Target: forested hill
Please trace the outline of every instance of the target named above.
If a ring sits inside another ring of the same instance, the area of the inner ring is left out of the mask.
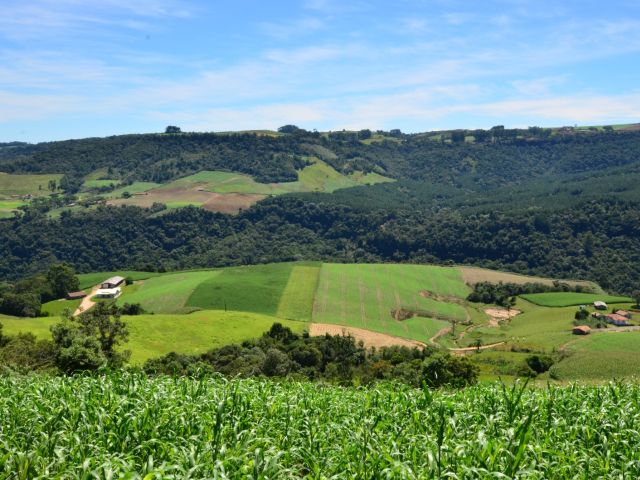
[[[42,143],[33,145],[15,142],[0,144],[0,171],[11,173],[60,173],[72,176],[82,176],[101,168],[108,168],[110,177],[125,181],[152,181],[161,183],[202,170],[226,170],[249,174],[261,182],[293,181],[297,179],[296,171],[304,167],[310,157],[318,157],[343,174],[355,171],[375,172],[397,179],[409,179],[471,189],[483,189],[525,182],[535,178],[550,178],[587,172],[594,173],[640,163],[640,131],[588,130],[557,130],[534,128],[524,130],[495,127],[489,130],[453,131],[406,135],[399,132],[310,132],[293,127],[280,132],[244,133],[181,133],[129,135]]]
[[[285,196],[269,199],[236,216],[213,213],[194,207],[178,209],[157,217],[151,210],[134,207],[103,207],[88,213],[66,213],[57,221],[40,214],[0,222],[0,276],[6,278],[22,277],[45,271],[50,265],[60,261],[68,262],[81,272],[117,270],[169,270],[312,259],[340,262],[385,262],[464,263],[559,278],[581,278],[594,280],[612,292],[629,293],[640,285],[640,210],[637,203],[607,200],[585,203],[577,207],[548,212],[481,213],[464,215],[447,208],[427,216],[422,211],[362,210],[343,205],[313,202]]]

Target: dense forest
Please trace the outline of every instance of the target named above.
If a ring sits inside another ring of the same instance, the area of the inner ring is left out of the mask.
[[[421,211],[367,210],[330,203],[317,203],[287,196],[268,199],[234,217],[190,207],[167,212],[162,215],[137,207],[104,207],[84,213],[65,213],[57,221],[38,213],[0,222],[0,275],[6,278],[18,278],[36,274],[57,263],[66,262],[80,272],[121,269],[168,270],[312,259],[342,262],[403,262],[462,263],[560,278],[580,278],[594,280],[613,292],[626,293],[638,288],[640,276],[640,209],[638,203],[610,200],[592,201],[562,210],[540,211],[462,213],[448,208],[429,214]]]
[[[110,177],[126,181],[143,180],[165,181],[205,169],[224,169],[251,174],[259,181],[292,181],[313,155],[342,172],[373,171],[395,178],[397,182],[339,190],[332,194],[302,193],[267,199],[233,217],[189,207],[170,212],[158,204],[150,209],[104,207],[80,213],[63,212],[59,219],[47,218],[46,209],[55,207],[55,198],[33,202],[19,218],[0,221],[0,276],[12,280],[32,276],[64,261],[80,272],[120,269],[166,270],[313,259],[342,262],[418,262],[471,264],[523,273],[594,280],[612,292],[628,293],[640,286],[640,131],[600,130],[503,129],[441,132],[407,135],[398,132],[310,132],[289,125],[278,132],[233,134],[183,133],[133,135],[37,144],[0,144],[0,172],[63,172],[64,203],[73,200],[68,194],[80,185],[83,175],[104,167]]]

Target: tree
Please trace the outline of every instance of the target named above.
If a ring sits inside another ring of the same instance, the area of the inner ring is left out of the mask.
[[[76,276],[74,268],[66,263],[51,266],[47,274],[47,279],[51,287],[51,290],[55,298],[60,298],[65,297],[67,293],[79,290],[79,282]]]
[[[295,125],[288,124],[278,128],[278,132],[283,133],[294,133],[300,130],[300,128]]]
[[[635,289],[632,293],[632,297],[634,300],[636,304],[636,306],[640,307],[640,289],[636,290]]]
[[[172,134],[181,133],[181,128],[179,127],[170,125],[166,127],[165,132],[167,134]]]
[[[51,330],[56,352],[56,363],[60,370],[69,373],[82,370],[94,370],[104,365],[114,368],[120,368],[130,356],[130,351],[117,351],[116,347],[128,341],[128,330],[125,323],[120,319],[119,308],[112,304],[98,303],[95,307],[75,318],[68,314],[64,317],[62,322],[53,326]]]

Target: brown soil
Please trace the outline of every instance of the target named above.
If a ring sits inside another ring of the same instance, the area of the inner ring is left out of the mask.
[[[501,321],[508,320],[521,313],[521,311],[514,309],[506,310],[508,309],[492,308],[488,308],[483,311],[490,317],[488,324],[489,327],[499,327]]]
[[[402,338],[358,328],[329,324],[314,323],[310,325],[309,332],[310,336],[321,336],[326,334],[335,335],[350,335],[357,341],[362,340],[367,347],[374,347],[378,348],[392,346],[422,347],[426,344],[417,341]]]
[[[227,194],[209,193],[214,196],[201,206],[206,210],[224,213],[237,213],[239,210],[248,208],[255,203],[267,197],[266,195],[254,194],[245,194],[231,193]]]
[[[460,266],[459,269],[466,284],[471,285],[484,281],[497,283],[497,282],[522,284],[527,283],[541,283],[547,285],[553,285],[553,279],[523,275],[506,272],[495,271],[477,267]],[[592,283],[587,281],[567,280],[559,280],[570,285],[580,285],[594,287]]]
[[[93,307],[95,303],[92,299],[95,294],[99,288],[99,284],[98,286],[93,287],[91,291],[87,296],[83,298],[80,304],[73,314],[73,316],[77,316]]]

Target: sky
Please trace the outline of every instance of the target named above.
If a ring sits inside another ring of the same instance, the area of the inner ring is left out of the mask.
[[[581,1],[515,0],[391,0],[207,1],[147,0],[2,0],[0,11],[0,140],[33,142],[133,133],[160,132],[168,125],[177,125],[184,131],[214,131],[274,129],[289,123],[309,130],[400,129],[406,133],[455,128],[470,128],[587,125],[640,122],[640,0]]]

